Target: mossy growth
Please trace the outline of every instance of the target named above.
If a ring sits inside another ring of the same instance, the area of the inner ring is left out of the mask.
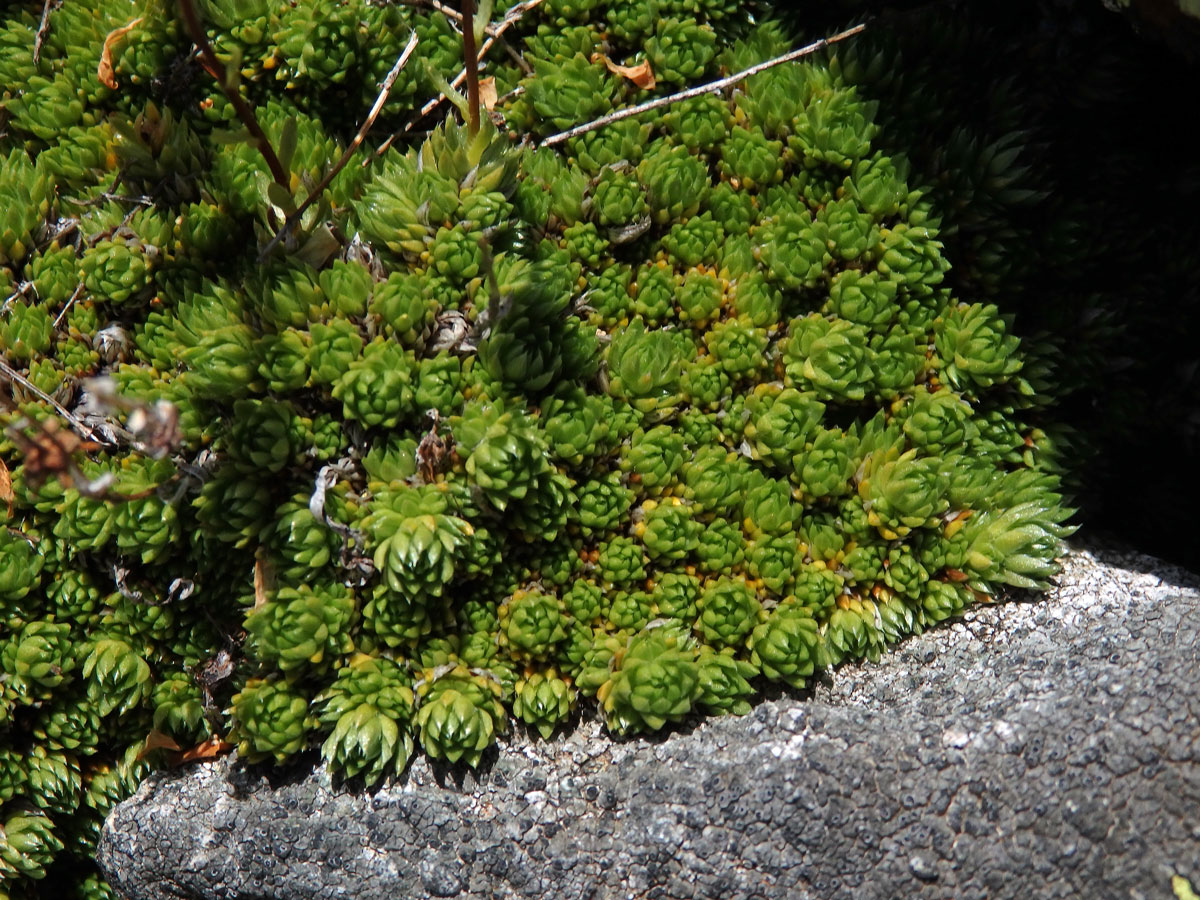
[[[320,30],[302,29],[316,4],[199,2],[217,58],[231,67],[287,173],[276,180],[217,84],[194,63],[173,3],[141,1],[52,10],[38,61],[31,57],[41,4],[19,4],[0,26],[0,270],[15,296],[0,318],[5,375],[0,503],[0,894],[28,897],[46,873],[80,871],[105,812],[175,748],[201,755],[234,745],[247,761],[283,761],[318,747],[334,771],[371,782],[402,771],[418,744],[432,759],[474,765],[514,726],[549,739],[579,710],[621,734],[660,729],[694,714],[743,713],[768,681],[802,688],[819,670],[881,650],[1007,588],[1045,586],[1070,530],[1056,472],[1037,447],[1053,430],[1052,399],[1024,377],[1023,346],[1003,308],[949,291],[939,209],[876,144],[875,104],[819,59],[779,67],[689,105],[665,108],[551,151],[519,143],[658,93],[590,56],[606,33],[608,60],[636,65],[641,42],[671,88],[755,63],[788,46],[775,25],[754,26],[727,2],[691,4],[689,17],[642,23],[632,3],[544,4],[508,35],[530,62],[487,61],[502,101],[474,135],[452,115],[409,144],[368,145],[279,242],[272,235],[335,163],[413,29],[421,40],[375,131],[402,124],[459,65],[452,27],[436,14],[346,0]],[[83,873],[72,896],[108,897],[102,881]],[[113,65],[109,84],[96,77],[102,57]]]

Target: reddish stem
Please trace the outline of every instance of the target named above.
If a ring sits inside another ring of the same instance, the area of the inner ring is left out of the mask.
[[[473,137],[478,133],[480,126],[480,102],[477,53],[474,30],[474,0],[461,0],[464,55],[469,113],[469,135]]]
[[[270,169],[273,179],[290,193],[290,180],[265,133],[259,125],[253,110],[236,89],[230,85],[224,65],[219,61],[207,39],[202,25],[191,0],[179,0],[182,16],[190,36],[200,52],[204,66],[215,79],[251,135]]]

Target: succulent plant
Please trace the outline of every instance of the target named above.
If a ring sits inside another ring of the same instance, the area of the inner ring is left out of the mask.
[[[662,143],[647,153],[639,167],[639,174],[646,191],[652,218],[661,225],[686,218],[696,212],[705,200],[710,183],[708,171],[701,161],[689,154],[686,148]]]
[[[256,655],[261,659],[274,663],[283,672],[288,673],[302,667],[328,665],[340,654],[348,653],[353,646],[349,633],[349,626],[355,610],[355,597],[337,585],[323,586],[317,590],[306,584],[297,589],[283,587],[245,619],[245,628],[252,637]]]
[[[102,718],[114,713],[121,715],[137,708],[150,694],[152,672],[146,660],[129,644],[123,640],[105,637],[101,632],[82,649],[83,661],[80,667],[80,675],[85,680],[88,697]]]
[[[664,331],[648,331],[640,317],[615,335],[609,348],[607,361],[614,395],[631,402],[635,409],[654,418],[667,413],[678,403],[677,387],[682,360],[678,344]]]
[[[557,596],[537,591],[525,591],[519,590],[501,604],[498,612],[500,643],[517,659],[530,659],[545,658],[557,643],[565,638],[564,619]]]
[[[1021,363],[1015,352],[1019,342],[1016,337],[1007,333],[1007,325],[994,305],[960,304],[947,311],[935,325],[935,345],[942,363],[941,371],[947,383],[953,387],[974,390],[989,387],[1019,371]]]
[[[607,112],[611,108],[613,85],[612,78],[602,65],[590,62],[583,54],[578,53],[570,58],[555,61],[532,58],[533,75],[525,81],[526,95],[531,109],[541,121],[557,130],[563,130]]]
[[[677,721],[690,711],[699,693],[699,667],[690,638],[677,628],[667,625],[641,631],[614,655],[612,673],[599,689],[597,696],[603,707],[609,728],[621,734],[644,730],[657,730],[669,721]]]
[[[414,748],[411,727],[415,700],[410,679],[402,664],[387,658],[357,654],[339,671],[335,682],[314,699],[322,705],[318,719],[322,727],[330,729],[330,733],[322,747],[322,754],[331,767],[349,777],[362,776],[367,783],[373,783],[388,772],[400,773],[406,765]]]
[[[549,739],[557,727],[566,721],[574,707],[576,693],[569,683],[550,670],[546,673],[534,673],[516,684],[512,714],[536,730],[544,739]]]
[[[421,699],[415,720],[422,746],[431,757],[456,762],[463,759],[468,765],[476,766],[485,750],[493,744],[498,733],[506,729],[507,713],[500,701],[501,685],[489,677],[473,675],[460,665],[443,674],[431,673],[417,689]]]
[[[270,757],[282,761],[305,745],[308,733],[313,726],[308,699],[293,690],[286,682],[252,678],[232,700],[234,736],[238,738],[239,753],[250,761],[258,761]]]
[[[378,506],[363,521],[373,535],[375,566],[384,576],[384,585],[393,594],[419,604],[425,604],[429,598],[440,596],[446,583],[453,577],[457,554],[471,534],[471,527],[466,521],[447,513],[447,499],[442,492],[429,487],[415,489],[404,486],[397,491],[382,493]]]
[[[316,746],[333,772],[371,784],[402,772],[418,744],[429,757],[475,767],[515,717],[548,740],[581,708],[621,735],[660,729],[693,713],[746,713],[765,679],[802,688],[819,668],[868,656],[1002,588],[1044,585],[1070,529],[1057,471],[1063,444],[1053,422],[1053,354],[1023,335],[995,289],[959,301],[960,190],[1015,200],[985,178],[927,191],[919,168],[880,152],[879,126],[903,115],[849,78],[846,57],[777,66],[740,83],[530,150],[508,132],[556,132],[725,70],[737,71],[791,48],[782,31],[727,0],[547,0],[507,34],[529,69],[485,59],[502,97],[475,133],[452,115],[420,139],[401,133],[366,166],[347,165],[318,198],[315,188],[342,153],[411,30],[422,47],[379,114],[391,130],[461,69],[460,36],[441,13],[349,0],[313,20],[313,1],[198,0],[216,56],[232,70],[284,169],[278,180],[219,86],[202,76],[184,100],[169,88],[169,70],[189,39],[159,3],[113,48],[119,91],[98,82],[94,62],[123,20],[73,4],[52,5],[41,63],[27,53],[39,21],[26,9],[0,22],[0,274],[13,282],[0,321],[0,356],[21,379],[0,376],[1,457],[13,504],[0,501],[0,894],[26,895],[42,875],[103,892],[89,873],[67,871],[95,839],[101,818],[149,768],[134,758],[151,728],[180,744],[226,739],[246,762],[280,763]],[[1026,174],[1001,144],[953,139],[948,154],[974,153],[1013,188]],[[46,424],[60,414],[41,392],[85,422],[97,441]],[[983,245],[969,265],[1004,283],[999,247]],[[283,218],[311,197],[314,202],[275,243]],[[241,622],[246,639],[235,655],[226,634]]]
[[[693,21],[662,17],[656,24],[654,34],[646,41],[646,53],[657,78],[670,83],[683,84],[703,76],[716,55],[717,36],[713,27]]]
[[[46,179],[37,169],[24,150],[12,147],[0,161],[0,184],[4,185],[0,197],[4,202],[0,209],[4,210],[0,223],[0,265],[14,264],[23,258],[32,246],[34,230],[49,211],[49,191]]]
[[[45,877],[46,870],[58,852],[63,849],[63,844],[54,831],[54,823],[50,816],[41,811],[22,811],[16,810],[3,820],[2,828],[3,836],[0,848],[0,876],[19,875],[35,881]]]
[[[6,689],[26,702],[32,702],[49,695],[54,689],[71,680],[77,662],[69,625],[46,620],[29,621],[8,639],[0,650],[0,664],[7,675],[9,683]]]
[[[155,729],[178,739],[202,740],[210,734],[211,728],[205,716],[204,701],[201,690],[194,680],[185,673],[179,672],[163,679],[154,686],[152,700],[154,709],[153,724]]]

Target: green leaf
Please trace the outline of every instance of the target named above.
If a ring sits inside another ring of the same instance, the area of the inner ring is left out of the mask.
[[[480,0],[474,19],[474,34],[477,45],[482,42],[488,25],[490,22],[494,4],[493,0]]]
[[[453,103],[463,116],[467,116],[469,112],[469,105],[467,99],[453,87],[449,83],[433,66],[429,59],[423,59],[422,63],[429,78],[434,87],[452,103]]]
[[[327,226],[322,225],[308,239],[295,255],[296,258],[316,268],[320,268],[326,264],[331,256],[341,248],[341,244]]]
[[[298,128],[296,116],[289,116],[285,122],[278,142],[277,153],[280,164],[285,172],[290,172],[292,160],[297,146]]]
[[[272,181],[268,183],[266,190],[268,198],[271,203],[283,211],[284,214],[290,216],[295,212],[296,208],[294,199],[289,191],[284,187],[276,182]]]
[[[243,51],[242,47],[234,43],[230,51],[230,57],[228,62],[225,66],[225,91],[235,93],[240,92],[241,74]]]

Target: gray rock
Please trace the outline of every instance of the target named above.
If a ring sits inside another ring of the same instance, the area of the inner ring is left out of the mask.
[[[528,898],[987,898],[1168,897],[1171,874],[1200,875],[1200,699],[1197,578],[1148,558],[1129,554],[1076,551],[1068,557],[1059,587],[1045,600],[978,607],[961,620],[905,643],[879,663],[841,667],[806,696],[769,698],[744,718],[713,719],[656,739],[610,740],[593,721],[550,743],[512,736],[477,773],[415,761],[403,781],[368,794],[333,785],[322,771],[267,772],[226,759],[183,772],[156,775],[109,816],[98,857],[113,884],[132,899],[233,898],[390,900],[395,897]]]

